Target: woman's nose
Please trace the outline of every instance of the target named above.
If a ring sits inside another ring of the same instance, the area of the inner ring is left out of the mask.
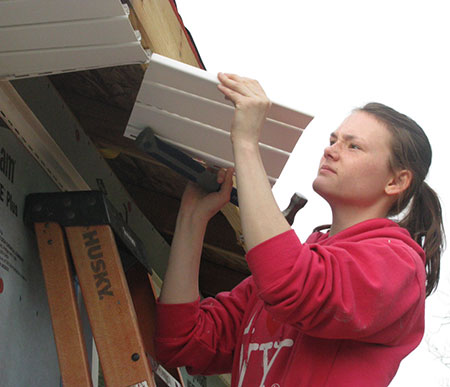
[[[326,158],[330,158],[333,160],[337,160],[339,156],[337,145],[338,144],[334,143],[325,148],[324,153],[324,157]]]

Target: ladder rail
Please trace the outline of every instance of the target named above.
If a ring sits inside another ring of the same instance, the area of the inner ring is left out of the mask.
[[[80,315],[78,308],[70,263],[65,243],[63,231],[59,224],[51,222],[52,223],[35,223],[35,229],[47,293],[59,363],[63,385],[69,386],[92,387],[87,354],[83,336]]]
[[[154,386],[152,372],[146,356],[145,349],[133,304],[111,227],[107,225],[97,226],[70,226],[65,229],[92,330],[96,344],[106,384],[113,386],[129,386],[146,382],[148,386]]]

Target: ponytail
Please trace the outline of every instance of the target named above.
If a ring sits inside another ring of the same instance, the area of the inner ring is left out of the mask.
[[[428,296],[436,289],[439,281],[440,267],[440,259],[445,243],[445,235],[443,226],[442,211],[439,199],[435,191],[424,181],[413,196],[406,214],[398,223],[401,227],[406,228],[410,233],[413,239],[424,249],[426,256],[426,262],[425,266],[427,275],[426,294]]]
[[[400,196],[387,215],[392,216],[403,216],[397,223],[409,231],[413,239],[424,249],[426,256],[425,268],[427,275],[426,291],[427,297],[435,290],[438,284],[440,271],[440,260],[445,244],[445,234],[443,224],[441,205],[438,196],[425,181],[432,159],[432,150],[428,139],[422,128],[411,118],[385,105],[373,102],[355,110],[363,111],[372,115],[382,123],[386,125],[392,136],[390,158],[390,165],[393,171],[406,169],[412,172],[413,176],[410,187]]]

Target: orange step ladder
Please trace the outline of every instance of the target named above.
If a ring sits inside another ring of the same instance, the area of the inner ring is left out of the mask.
[[[63,385],[67,387],[93,386],[75,292],[73,266],[78,280],[101,364],[104,379],[107,386],[129,387],[159,386],[182,387],[183,383],[178,369],[167,371],[154,360],[153,336],[155,327],[155,293],[149,272],[146,268],[148,263],[142,243],[132,230],[126,225],[117,211],[100,191],[78,191],[74,192],[40,193],[28,195],[25,206],[25,221],[34,226],[44,275]]]

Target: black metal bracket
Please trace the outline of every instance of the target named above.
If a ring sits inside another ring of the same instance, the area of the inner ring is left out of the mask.
[[[25,202],[24,217],[24,222],[30,226],[34,223],[43,222],[54,222],[59,224],[64,227],[69,226],[85,226],[110,225],[114,233],[131,254],[135,258],[143,264],[150,273],[149,261],[143,243],[130,227],[126,224],[121,215],[101,191],[74,191],[70,192],[35,193],[27,195]],[[120,254],[124,264],[130,265],[130,259],[129,254],[125,254],[126,258]]]

